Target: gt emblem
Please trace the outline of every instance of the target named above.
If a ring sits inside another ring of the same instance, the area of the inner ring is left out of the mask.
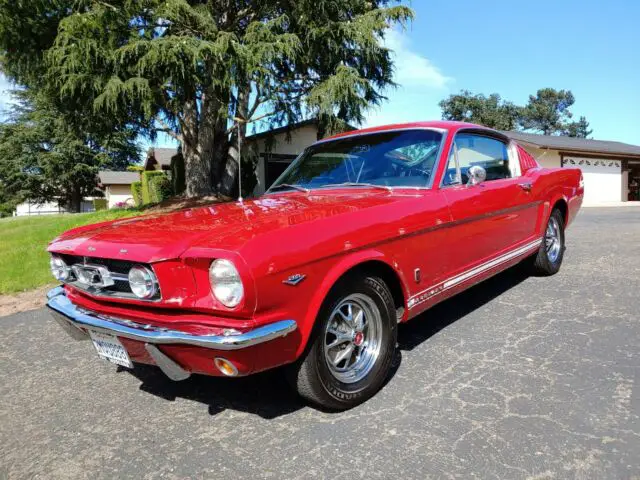
[[[283,281],[284,284],[292,286],[296,286],[306,278],[306,275],[302,274],[294,274]]]

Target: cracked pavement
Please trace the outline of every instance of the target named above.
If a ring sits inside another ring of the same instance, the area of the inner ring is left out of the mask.
[[[640,208],[618,209],[584,209],[567,234],[568,248],[560,274],[547,278],[527,277],[520,268],[512,269],[436,307],[400,329],[398,354],[393,375],[384,389],[368,402],[345,413],[325,413],[305,405],[290,392],[279,371],[236,380],[198,377],[174,384],[154,368],[140,367],[131,372],[99,360],[89,342],[73,342],[42,309],[0,318],[0,478],[246,478],[300,478],[317,477],[388,478],[393,474],[409,478],[431,478],[614,479],[640,478]]]

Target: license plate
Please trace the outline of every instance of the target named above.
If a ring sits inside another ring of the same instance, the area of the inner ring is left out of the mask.
[[[89,334],[95,348],[100,358],[107,360],[111,362],[132,369],[133,365],[125,349],[116,336],[99,332],[89,330]]]

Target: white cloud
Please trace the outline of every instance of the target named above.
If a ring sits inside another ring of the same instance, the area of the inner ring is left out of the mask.
[[[392,50],[395,66],[394,80],[401,86],[407,87],[418,85],[424,87],[443,88],[454,79],[453,78],[445,76],[430,60],[412,49],[411,41],[405,33],[391,29],[386,32],[384,40],[385,46]]]
[[[389,88],[383,93],[388,97],[388,101],[383,101],[381,105],[368,110],[362,127],[368,127],[407,122],[432,120],[441,118],[441,113],[438,103],[448,93],[450,84],[455,80],[445,75],[427,58],[413,49],[411,39],[405,33],[395,30],[388,30],[383,43],[393,51],[395,66],[394,80],[398,84],[398,88]]]

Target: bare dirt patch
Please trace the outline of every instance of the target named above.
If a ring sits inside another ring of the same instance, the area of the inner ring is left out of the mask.
[[[9,315],[20,312],[37,309],[43,307],[46,302],[46,294],[50,289],[54,287],[54,284],[49,284],[33,290],[11,294],[0,295],[0,317]]]

